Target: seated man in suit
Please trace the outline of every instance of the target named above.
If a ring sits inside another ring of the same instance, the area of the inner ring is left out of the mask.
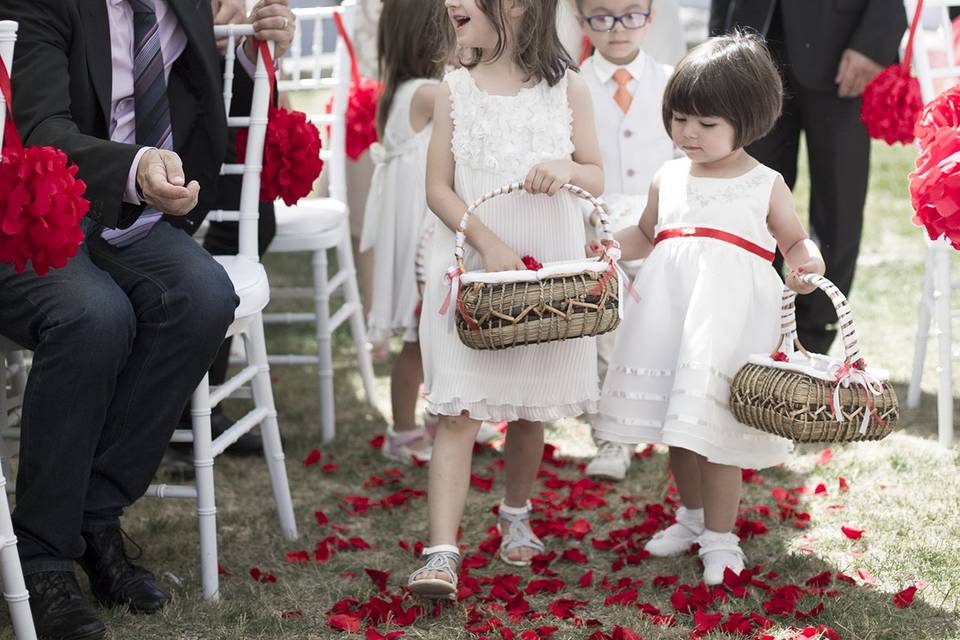
[[[0,333],[35,351],[23,406],[21,452],[14,525],[39,636],[58,640],[102,638],[106,629],[78,587],[73,564],[78,561],[87,573],[96,599],[105,606],[125,605],[135,612],[157,612],[169,598],[151,573],[131,563],[124,551],[119,522],[123,509],[142,496],[156,470],[183,407],[209,367],[235,311],[237,299],[226,272],[179,227],[194,229],[215,201],[218,172],[225,153],[227,135],[219,57],[213,35],[210,3],[191,0],[2,0],[0,18],[20,22],[13,72],[13,119],[26,145],[59,146],[78,167],[92,207],[82,223],[86,238],[74,260],[43,277],[0,264]],[[276,41],[279,56],[292,40],[294,19],[286,0],[261,0],[250,16],[259,38]],[[234,82],[235,103],[249,105],[253,83],[248,73],[239,72]],[[239,55],[249,72],[255,52],[251,41]]]
[[[861,95],[865,86],[881,69],[897,60],[899,43],[907,25],[902,0],[712,0],[710,22],[711,35],[717,35],[736,27],[749,27],[763,34],[781,67],[785,85],[783,114],[769,135],[749,146],[747,151],[762,163],[780,172],[791,190],[795,184],[801,130],[805,135],[810,168],[810,224],[812,237],[819,243],[827,268],[826,275],[846,294],[851,288],[860,243],[870,164],[870,140],[860,116]],[[797,298],[798,331],[801,342],[813,352],[826,353],[835,337],[837,318],[832,304],[822,292]]]

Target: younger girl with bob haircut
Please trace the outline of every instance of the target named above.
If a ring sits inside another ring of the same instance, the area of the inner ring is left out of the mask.
[[[525,269],[520,256],[529,255],[544,263],[585,257],[585,237],[578,201],[560,186],[570,182],[596,195],[604,187],[589,90],[560,43],[556,30],[557,0],[445,0],[445,5],[463,55],[463,67],[446,75],[437,104],[427,166],[427,197],[439,219],[430,250],[421,330],[428,409],[440,417],[429,473],[429,548],[425,549],[426,565],[409,576],[409,590],[428,597],[455,597],[460,559],[457,537],[469,486],[473,442],[481,420],[510,422],[504,450],[506,478],[505,493],[497,514],[502,537],[499,558],[510,565],[527,566],[545,547],[530,528],[530,496],[543,453],[543,422],[595,411],[598,395],[595,340],[582,339],[523,346],[499,351],[476,351],[461,344],[450,317],[437,314],[450,290],[443,278],[454,259],[455,231],[468,205],[482,195],[525,178],[524,190],[495,198],[481,206],[467,227],[465,261],[468,270],[504,271]]]
[[[783,463],[791,442],[738,423],[728,407],[730,381],[751,353],[770,353],[778,343],[783,283],[771,263],[778,247],[791,270],[785,284],[800,294],[814,289],[798,279],[798,273],[824,273],[825,266],[816,245],[809,240],[796,215],[792,195],[781,175],[750,157],[743,147],[764,136],[775,124],[782,107],[782,80],[763,42],[755,36],[737,34],[712,39],[694,49],[679,63],[664,92],[663,121],[674,142],[688,157],[667,162],[653,180],[647,206],[638,225],[616,234],[625,260],[647,258],[636,281],[642,302],[630,309],[618,333],[615,351],[602,389],[597,432],[601,439],[629,444],[652,442],[669,445],[670,464],[682,502],[673,525],[656,534],[644,548],[654,556],[680,555],[698,541],[706,585],[721,584],[726,567],[739,574],[745,562],[734,527],[741,495],[741,468],[759,469]]]

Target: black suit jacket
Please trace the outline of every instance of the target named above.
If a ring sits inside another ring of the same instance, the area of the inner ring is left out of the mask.
[[[779,1],[782,14],[786,58],[797,81],[804,88],[827,91],[837,89],[834,80],[843,50],[850,47],[884,66],[897,62],[899,42],[907,26],[902,0],[897,0],[712,0],[710,22],[711,35],[724,33],[735,27],[749,27],[767,36]]]
[[[1,0],[0,18],[19,21],[12,76],[14,120],[27,146],[51,145],[62,149],[79,168],[79,177],[86,182],[91,218],[108,227],[127,227],[141,214],[143,206],[123,203],[128,173],[139,146],[109,142],[112,71],[109,25],[105,0]],[[222,98],[221,64],[213,36],[210,0],[167,0],[178,18],[189,43],[171,69],[168,88],[174,149],[181,157],[187,179],[196,179],[201,185],[198,205],[187,217],[167,217],[172,223],[193,231],[217,198],[217,180],[227,145],[226,120]],[[244,72],[235,73],[233,104],[239,109],[249,109],[253,82]]]

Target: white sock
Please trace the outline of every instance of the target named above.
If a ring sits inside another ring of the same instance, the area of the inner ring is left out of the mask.
[[[682,506],[677,509],[676,520],[693,529],[702,530],[704,527],[704,512],[703,508],[691,509]]]

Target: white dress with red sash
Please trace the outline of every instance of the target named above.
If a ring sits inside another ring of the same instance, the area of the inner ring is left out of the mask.
[[[661,171],[656,245],[635,281],[642,301],[628,304],[602,391],[599,414],[594,421],[595,437],[621,443],[661,443],[694,451],[715,463],[760,469],[784,462],[792,443],[736,422],[728,406],[731,379],[751,354],[772,352],[779,340],[782,282],[771,263],[776,244],[766,225],[772,187],[779,174],[762,164],[733,179],[690,176],[690,160],[683,158],[666,163]]]

